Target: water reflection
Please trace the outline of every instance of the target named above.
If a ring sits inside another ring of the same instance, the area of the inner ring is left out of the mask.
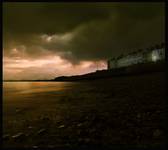
[[[8,98],[14,96],[14,95],[20,97],[26,94],[30,94],[28,95],[34,94],[34,95],[36,94],[52,92],[56,92],[65,91],[71,88],[74,83],[68,82],[4,82],[3,85],[3,97],[4,99],[8,97]]]

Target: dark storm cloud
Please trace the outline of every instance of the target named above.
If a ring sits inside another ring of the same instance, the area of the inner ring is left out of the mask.
[[[71,30],[80,24],[84,22],[87,22],[94,19],[101,18],[108,16],[108,11],[103,11],[105,10],[100,7],[92,7],[92,5],[88,4],[84,4],[80,3],[76,4],[68,3],[4,3],[3,8],[3,12],[4,18],[3,16],[4,26],[4,32],[12,32],[16,34],[22,34],[41,33],[52,34],[56,33],[60,33]]]
[[[93,58],[98,59],[107,59],[107,58],[120,55],[122,53],[128,53],[128,52],[136,50],[140,48],[145,48],[151,46],[152,46],[161,42],[164,41],[164,18],[157,16],[158,17],[154,18],[144,21],[134,19],[130,19],[122,18],[122,21],[118,21],[111,19],[105,21],[99,22],[93,22],[93,24],[89,24],[85,26],[73,40],[70,45],[69,48],[71,52],[72,50],[75,57],[76,55],[76,58],[80,58],[87,59]]]
[[[73,62],[78,62],[81,60],[86,60],[107,59],[110,57],[116,56],[139,48],[143,48],[151,45],[159,43],[164,41],[164,3],[87,3],[84,4],[80,3],[76,4],[54,3],[5,3],[3,6],[3,32],[4,40],[3,38],[4,48],[7,53],[12,47],[16,47],[18,45],[24,45],[29,56],[32,57],[40,55],[40,53],[44,54],[49,53],[47,54],[53,53],[58,54],[67,59]],[[40,39],[41,35],[53,36],[53,37],[57,36],[56,40],[46,43]],[[73,35],[68,41],[67,41],[60,37],[67,34]]]

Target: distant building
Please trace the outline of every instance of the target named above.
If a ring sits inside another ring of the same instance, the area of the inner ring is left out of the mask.
[[[165,48],[163,43],[159,46],[158,44],[154,49],[154,47],[150,49],[140,50],[130,53],[126,55],[122,55],[116,58],[110,59],[109,59],[107,63],[108,69],[121,68],[119,67],[129,66],[135,64],[150,62],[156,62],[160,60],[164,60],[165,58]]]
[[[108,69],[111,68],[117,68],[117,59],[113,58],[113,59],[108,60]]]

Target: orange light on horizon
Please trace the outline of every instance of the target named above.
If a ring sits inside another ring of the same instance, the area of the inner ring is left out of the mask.
[[[95,61],[82,61],[78,64],[73,65],[70,61],[64,59],[57,55],[45,57],[42,57],[38,59],[32,59],[17,57],[12,58],[8,57],[4,57],[3,60],[3,78],[6,79],[50,79],[59,76],[74,75],[78,75],[87,73],[92,72],[96,70],[96,65]],[[102,65],[105,62],[103,61],[98,61],[99,65],[99,69],[105,69],[106,67]]]

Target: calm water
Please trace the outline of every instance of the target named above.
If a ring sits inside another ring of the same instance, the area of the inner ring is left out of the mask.
[[[58,94],[67,91],[71,90],[72,88],[76,83],[66,82],[4,82],[3,85],[3,96],[4,100],[10,100],[18,98],[22,98],[30,96],[40,95],[49,94],[54,94],[52,93]]]

